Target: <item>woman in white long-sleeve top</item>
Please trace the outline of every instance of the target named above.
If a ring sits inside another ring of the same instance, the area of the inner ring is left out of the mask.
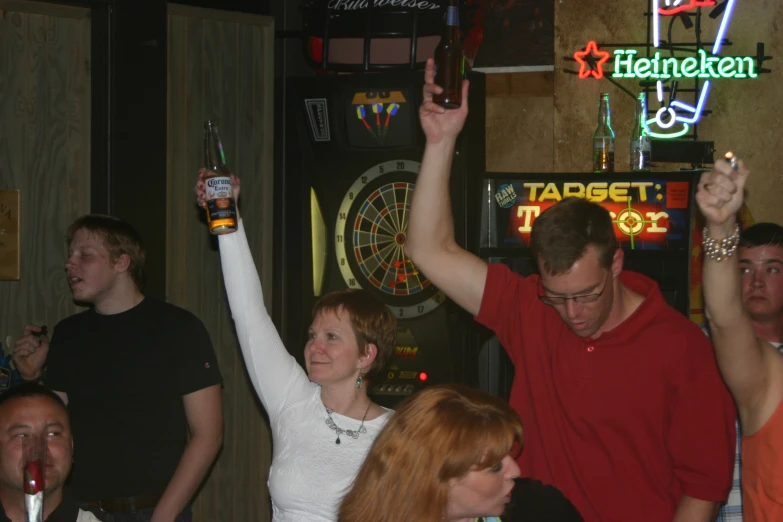
[[[306,373],[285,348],[264,305],[261,286],[240,218],[237,232],[219,236],[222,270],[231,310],[243,355],[252,383],[270,419],[273,437],[273,459],[268,482],[272,501],[274,522],[321,522],[337,520],[338,504],[350,487],[373,441],[390,416],[392,412],[372,402],[367,394],[367,378],[383,367],[393,348],[396,332],[396,319],[379,299],[364,290],[344,290],[325,295],[316,303],[305,349]],[[204,176],[206,171],[201,169],[196,186],[197,201],[203,208],[205,195]],[[239,178],[232,176],[236,198],[240,191]]]

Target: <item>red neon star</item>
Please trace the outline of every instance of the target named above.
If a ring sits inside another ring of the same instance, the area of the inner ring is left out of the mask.
[[[580,69],[578,75],[580,79],[585,79],[591,76],[597,79],[602,79],[604,75],[602,66],[610,58],[610,52],[599,51],[596,41],[589,41],[584,51],[577,52],[574,54],[574,58],[580,65]],[[595,62],[595,69],[592,68],[586,59],[592,53],[598,58]]]

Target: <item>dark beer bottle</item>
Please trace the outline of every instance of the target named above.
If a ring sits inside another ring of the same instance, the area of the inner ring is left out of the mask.
[[[448,4],[446,9],[445,22],[440,41],[435,50],[435,64],[436,70],[435,83],[444,89],[441,93],[433,95],[433,102],[447,109],[458,109],[461,105],[461,86],[464,75],[464,58],[461,44],[459,38],[459,13],[458,0],[448,0]]]
[[[236,206],[231,179],[231,173],[226,164],[222,143],[219,136],[217,125],[211,121],[206,121],[205,126],[204,142],[205,158],[205,166],[208,171],[205,177],[206,193],[206,207],[208,224],[210,232],[216,235],[234,232],[237,228],[237,219]]]
[[[609,103],[609,93],[602,93],[601,95],[598,116],[598,123],[593,136],[593,171],[597,173],[610,173],[614,172],[614,157],[615,133],[611,126],[611,113]]]
[[[630,168],[631,171],[649,171],[651,168],[651,141],[646,124],[647,116],[646,93],[641,91],[637,97],[634,121],[634,126],[631,133],[630,155],[631,159]]]

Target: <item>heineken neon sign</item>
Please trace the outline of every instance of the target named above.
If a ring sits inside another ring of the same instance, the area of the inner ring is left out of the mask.
[[[661,57],[661,52],[656,52],[652,58],[637,57],[637,51],[630,49],[621,49],[613,51],[614,65],[613,78],[666,79],[698,78],[705,79],[751,79],[759,77],[756,71],[755,57],[747,56],[711,56],[701,48],[697,52],[697,56],[691,56],[683,58]]]
[[[574,53],[573,58],[579,65],[578,78],[600,80],[606,77],[613,81],[628,79],[643,81],[654,80],[659,108],[647,122],[649,134],[657,138],[677,138],[686,135],[702,116],[710,92],[715,81],[730,80],[754,80],[762,72],[760,58],[755,56],[724,56],[720,54],[738,0],[724,0],[720,7],[715,0],[649,0],[650,34],[654,49],[651,56],[641,56],[638,50],[631,48],[616,49],[611,53],[600,49],[596,41],[589,41],[583,50]],[[683,43],[676,47],[679,56],[674,56],[674,50],[669,49],[670,42],[662,40],[670,24],[661,21],[677,16],[695,16],[690,13],[702,8],[719,8],[723,10],[722,14],[710,13],[711,17],[722,16],[711,47],[702,50],[694,45],[690,53],[683,56]],[[694,80],[695,86],[695,104],[691,105],[676,99],[674,83],[666,89],[667,82],[678,82],[684,80]],[[608,66],[613,66],[611,71],[603,71]],[[666,90],[670,93],[667,100],[665,94]]]

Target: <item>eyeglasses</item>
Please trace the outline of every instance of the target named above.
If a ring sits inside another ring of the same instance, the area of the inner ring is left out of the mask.
[[[569,297],[563,296],[549,296],[542,293],[543,287],[541,281],[539,280],[540,293],[539,293],[538,298],[545,304],[552,306],[558,306],[566,304],[567,300],[572,300],[578,304],[586,304],[596,302],[604,292],[608,284],[609,276],[607,274],[603,287],[600,292],[596,293],[578,295]]]

